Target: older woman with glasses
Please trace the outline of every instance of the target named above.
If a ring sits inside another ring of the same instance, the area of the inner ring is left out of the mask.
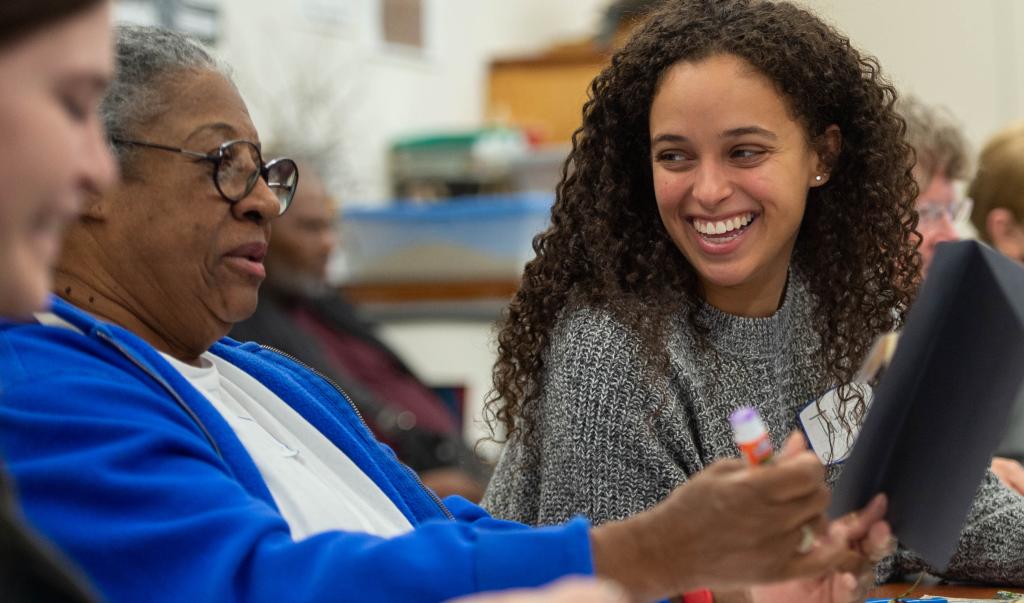
[[[926,274],[937,248],[940,243],[958,240],[957,225],[965,224],[972,210],[971,200],[960,197],[956,185],[967,179],[969,166],[967,144],[954,118],[941,108],[928,105],[914,97],[903,97],[896,104],[907,125],[906,138],[916,153],[916,163],[913,171],[919,193],[914,205],[919,217],[917,229],[921,239],[920,248],[922,274]]]
[[[117,32],[117,76],[100,108],[124,177],[116,189],[90,197],[57,266],[55,305],[34,324],[0,325],[0,446],[22,486],[26,515],[73,558],[111,601],[437,601],[482,591],[534,586],[571,574],[595,574],[619,581],[635,599],[655,599],[702,586],[741,589],[760,582],[826,576],[845,593],[856,586],[851,572],[861,572],[888,543],[881,499],[859,515],[828,524],[824,517],[828,496],[817,459],[794,439],[771,466],[749,467],[734,459],[715,464],[649,511],[629,520],[593,528],[581,519],[543,530],[495,520],[457,496],[444,504],[370,435],[348,395],[323,377],[273,350],[224,338],[231,326],[254,311],[271,222],[288,207],[298,180],[291,160],[263,161],[257,132],[237,91],[221,66],[202,47],[180,35],[152,28],[125,27]],[[817,535],[810,547],[798,547],[808,530]]]

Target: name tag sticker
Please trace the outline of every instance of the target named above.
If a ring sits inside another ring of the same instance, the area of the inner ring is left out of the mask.
[[[841,400],[835,388],[825,393],[817,402],[811,401],[799,412],[799,421],[810,446],[824,466],[829,466],[841,463],[849,457],[859,426],[855,411],[855,401],[851,400],[844,409],[845,423],[840,419]],[[870,386],[862,384],[855,385],[863,392],[866,404],[870,404],[872,393]]]

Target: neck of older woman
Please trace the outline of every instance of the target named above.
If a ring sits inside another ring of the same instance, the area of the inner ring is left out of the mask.
[[[175,328],[173,319],[149,312],[126,291],[112,283],[106,283],[103,278],[93,275],[85,277],[66,267],[58,267],[55,272],[54,281],[56,294],[79,308],[100,319],[127,329],[160,351],[188,364],[199,365],[199,356],[204,352],[218,339],[226,334],[231,325],[223,325],[223,331],[206,333],[198,332],[195,322]]]

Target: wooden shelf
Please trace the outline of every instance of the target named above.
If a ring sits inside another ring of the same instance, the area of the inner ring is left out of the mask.
[[[341,289],[346,298],[357,304],[386,303],[457,302],[500,300],[504,302],[510,300],[518,289],[519,284],[517,280],[495,280],[489,281],[411,282],[402,282],[354,283],[343,285]]]
[[[581,123],[582,107],[587,98],[588,86],[593,79],[609,62],[610,54],[596,49],[592,42],[588,40],[553,48],[544,53],[530,56],[503,58],[492,61],[489,68],[487,116],[498,123],[508,123],[528,128],[546,143],[569,144],[572,134]]]

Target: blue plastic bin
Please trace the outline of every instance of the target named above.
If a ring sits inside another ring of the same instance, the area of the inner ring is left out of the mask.
[[[532,238],[548,227],[553,194],[545,192],[481,196],[428,204],[396,204],[381,208],[350,208],[342,213],[342,241],[352,282],[446,281],[512,279],[520,277],[525,263],[533,257]]]

